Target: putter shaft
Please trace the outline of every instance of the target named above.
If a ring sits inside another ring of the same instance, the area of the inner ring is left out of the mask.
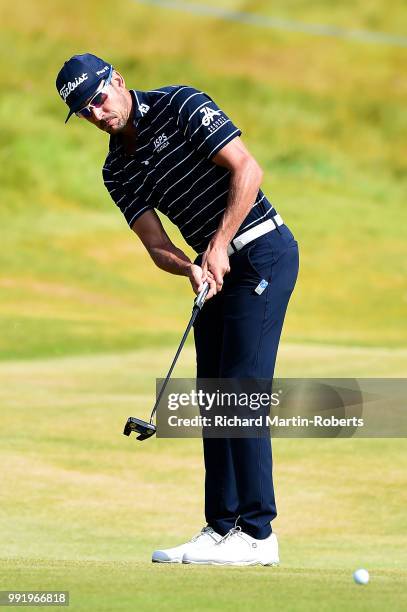
[[[129,417],[126,423],[123,433],[124,435],[129,436],[132,430],[141,434],[136,438],[142,440],[146,439],[155,433],[156,429],[155,425],[153,425],[153,419],[166,387],[189,333],[205,301],[206,296],[209,290],[209,284],[205,282],[202,290],[195,299],[191,317],[171,365],[158,395],[151,414],[149,423],[143,421],[134,417]]]

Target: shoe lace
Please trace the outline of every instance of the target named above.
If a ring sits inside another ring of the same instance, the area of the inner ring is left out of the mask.
[[[194,542],[198,540],[203,534],[212,532],[212,528],[208,526],[206,526],[199,532],[191,538],[190,542]]]
[[[226,535],[222,537],[222,539],[215,545],[220,545],[224,543],[231,537],[236,534],[240,534],[240,533],[242,530],[240,526],[235,526],[228,531]]]

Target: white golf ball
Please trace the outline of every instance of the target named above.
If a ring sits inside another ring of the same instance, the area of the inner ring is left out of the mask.
[[[369,580],[369,572],[365,569],[358,569],[353,573],[353,577],[356,584],[364,585],[368,584]]]

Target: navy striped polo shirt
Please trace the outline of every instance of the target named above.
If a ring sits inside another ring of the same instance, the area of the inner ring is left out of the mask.
[[[186,242],[198,253],[203,253],[218,226],[227,204],[230,176],[229,170],[214,163],[212,159],[226,144],[242,133],[207,94],[188,86],[176,85],[145,92],[130,90],[133,101],[134,116],[133,123],[137,133],[136,148],[132,155],[125,154],[119,135],[111,135],[109,150],[103,169],[104,182],[112,198],[120,209],[130,227],[147,210],[157,209],[168,217],[179,229]],[[250,211],[235,236],[276,214],[276,212],[260,189]]]

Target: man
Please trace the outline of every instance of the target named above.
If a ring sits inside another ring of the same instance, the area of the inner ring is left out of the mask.
[[[76,55],[65,63],[57,77],[57,90],[69,107],[68,119],[73,113],[111,135],[109,150],[103,169],[104,183],[131,228],[140,238],[156,265],[169,273],[186,276],[197,294],[206,280],[210,287],[205,304],[196,322],[194,331],[197,356],[197,376],[204,378],[255,378],[272,379],[279,340],[286,310],[298,274],[298,246],[292,234],[260,189],[263,172],[240,139],[241,132],[207,94],[188,86],[168,86],[145,92],[127,89],[123,77],[110,63],[90,54]],[[272,565],[279,562],[277,539],[270,525],[276,513],[273,485],[271,443],[269,438],[258,437],[249,439],[204,438],[206,527],[187,543],[171,549],[154,551],[153,562],[253,565]],[[178,227],[185,240],[198,254],[194,263],[170,241],[155,211],[160,210]]]

